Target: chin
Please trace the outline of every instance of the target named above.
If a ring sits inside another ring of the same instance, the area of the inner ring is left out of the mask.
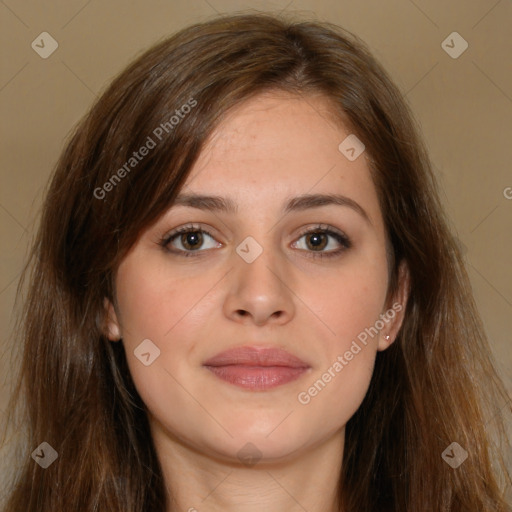
[[[225,456],[231,459],[239,459],[248,456],[261,457],[262,461],[278,461],[293,457],[298,451],[314,441],[313,432],[309,432],[310,427],[303,422],[299,425],[293,417],[293,413],[286,417],[290,411],[279,414],[265,414],[260,411],[255,411],[254,413],[245,415],[242,421],[232,422],[227,427],[233,437],[224,436],[223,442],[215,446],[217,450],[221,450]]]
[[[241,464],[250,467],[267,463],[272,464],[288,461],[299,455],[300,450],[304,448],[304,443],[297,439],[294,439],[289,436],[278,436],[272,440],[265,435],[259,436],[245,436],[241,435],[231,439],[224,439],[224,443],[208,445],[208,451],[212,457],[239,465]]]

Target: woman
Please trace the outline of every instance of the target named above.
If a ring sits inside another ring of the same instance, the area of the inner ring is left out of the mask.
[[[415,511],[510,511],[504,492],[511,482],[501,453],[507,442],[498,403],[507,396],[488,357],[489,350],[457,245],[447,227],[429,160],[408,109],[395,86],[361,41],[333,24],[308,22],[296,23],[265,14],[228,16],[191,26],[144,53],[115,80],[76,129],[59,162],[46,197],[39,234],[31,256],[30,290],[22,320],[24,349],[17,396],[22,393],[29,427],[26,464],[15,480],[6,510],[155,511],[202,510]]]

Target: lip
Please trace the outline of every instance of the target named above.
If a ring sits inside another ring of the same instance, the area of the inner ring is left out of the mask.
[[[219,378],[229,383],[245,389],[256,390],[264,390],[274,388],[297,379],[309,369],[310,365],[297,357],[284,350],[276,348],[259,348],[246,346],[227,350],[218,354],[204,362],[203,366]]]

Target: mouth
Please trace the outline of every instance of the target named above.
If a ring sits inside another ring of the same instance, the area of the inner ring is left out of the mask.
[[[203,366],[210,371],[221,380],[245,389],[259,391],[270,389],[286,384],[299,378],[310,369],[310,365],[293,355],[281,349],[271,348],[241,347],[222,352],[204,362]]]

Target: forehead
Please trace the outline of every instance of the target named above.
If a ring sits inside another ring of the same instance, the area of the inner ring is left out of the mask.
[[[206,157],[207,152],[209,156],[226,159],[234,158],[238,160],[254,158],[260,149],[276,149],[282,159],[297,160],[306,155],[315,158],[322,157],[316,151],[332,149],[333,142],[337,148],[336,142],[343,133],[349,134],[346,128],[335,116],[335,107],[329,99],[322,95],[298,95],[280,91],[262,93],[241,103],[230,110],[206,142],[202,156]],[[272,154],[274,159],[279,155]]]
[[[370,173],[365,152],[351,162],[338,147],[351,134],[350,129],[335,117],[335,105],[324,96],[298,95],[282,92],[268,92],[254,97],[238,105],[227,114],[208,139],[186,182],[185,193],[211,194],[233,198],[242,208],[260,208],[263,204],[268,208],[281,207],[283,200],[299,195],[321,193],[343,194],[360,203],[377,224],[381,216],[376,192]]]

